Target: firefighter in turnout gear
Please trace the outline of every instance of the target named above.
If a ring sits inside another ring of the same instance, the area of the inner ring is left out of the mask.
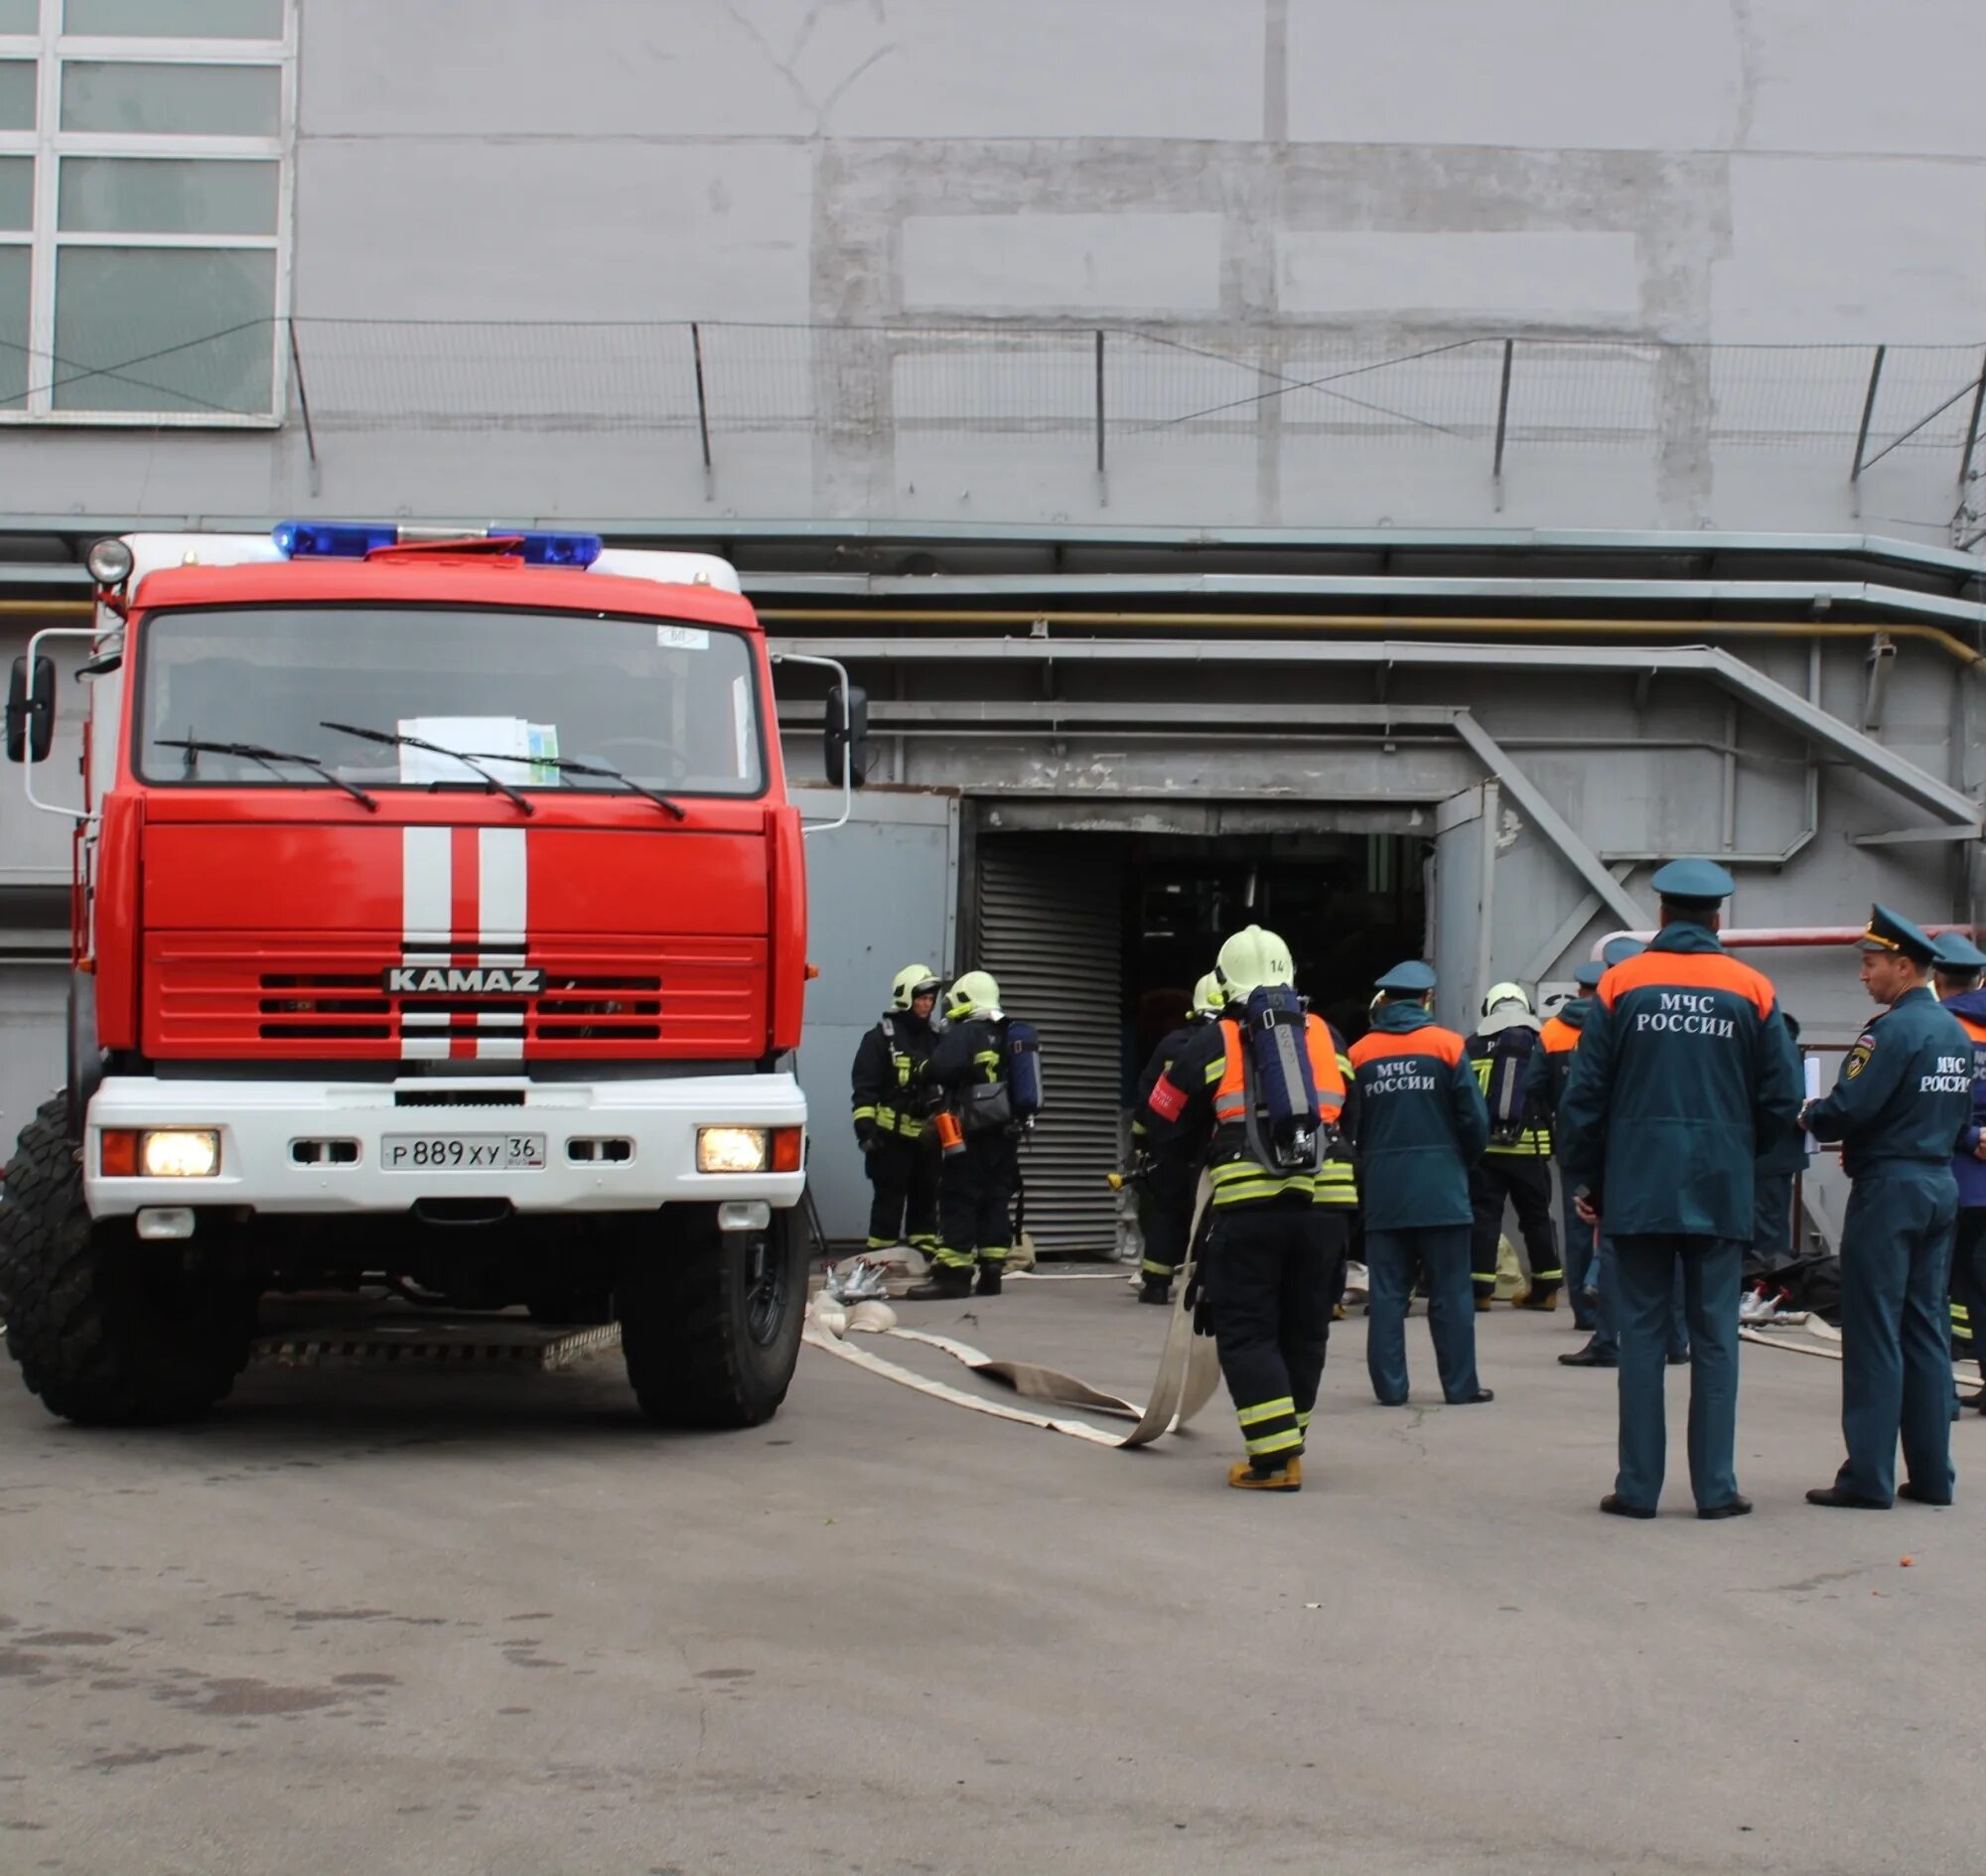
[[[1490,1143],[1469,1176],[1473,1218],[1472,1270],[1477,1309],[1489,1309],[1494,1292],[1505,1206],[1515,1211],[1529,1272],[1528,1288],[1517,1300],[1519,1307],[1554,1311],[1563,1274],[1551,1213],[1551,1137],[1548,1113],[1527,1103],[1527,1073],[1539,1044],[1539,1028],[1524,990],[1513,981],[1494,985],[1484,999],[1480,1026],[1467,1045],[1470,1062],[1490,1117]]]
[[[863,1037],[852,1066],[852,1119],[873,1191],[867,1245],[872,1252],[907,1242],[928,1256],[937,1245],[937,1148],[922,1072],[934,1042],[930,1021],[940,984],[935,972],[919,964],[900,969],[893,981],[891,1007]]]
[[[1809,1491],[1808,1502],[1829,1508],[1888,1509],[1898,1496],[1928,1505],[1950,1505],[1955,1490],[1950,1448],[1952,1388],[1947,1280],[1960,1201],[1952,1158],[1973,1124],[1974,1043],[1955,1015],[1936,1001],[1927,981],[1934,958],[1933,941],[1912,923],[1878,904],[1861,940],[1863,983],[1874,1000],[1887,1006],[1849,1050],[1832,1093],[1805,1104],[1801,1119],[1819,1142],[1842,1142],[1844,1168],[1852,1183],[1841,1239],[1842,1422],[1847,1456],[1832,1486]],[[1896,1459],[1900,1437],[1908,1476],[1897,1484]]]
[[[1139,1302],[1162,1306],[1170,1303],[1172,1278],[1187,1254],[1200,1175],[1206,1160],[1206,1142],[1176,1137],[1169,1148],[1155,1150],[1143,1120],[1144,1110],[1159,1080],[1206,1025],[1219,1018],[1224,1001],[1216,974],[1208,971],[1194,987],[1192,1007],[1185,1022],[1162,1038],[1140,1080],[1133,1105],[1132,1139],[1140,1170],[1139,1218],[1143,1246]]]
[[[1230,1467],[1228,1485],[1247,1490],[1297,1491],[1302,1485],[1301,1458],[1325,1364],[1333,1301],[1343,1284],[1343,1235],[1334,1254],[1326,1208],[1317,1203],[1318,1177],[1346,1095],[1329,1027],[1296,997],[1291,953],[1277,935],[1252,926],[1226,939],[1216,962],[1224,1013],[1192,1040],[1154,1085],[1144,1116],[1155,1140],[1210,1140],[1210,1225],[1204,1268],[1205,1295],[1224,1378],[1234,1401],[1249,1458]]]
[[[1961,1137],[1951,1165],[1960,1192],[1949,1286],[1953,1360],[1975,1359],[1986,1373],[1986,991],[1981,988],[1982,973],[1986,973],[1986,952],[1956,932],[1939,936],[1934,967],[1937,995],[1971,1040],[1973,1057],[1972,1112],[1970,1125]],[[1978,1396],[1979,1410],[1986,1413],[1986,1390]]]
[[[939,1178],[939,1237],[928,1279],[906,1293],[913,1300],[959,1299],[973,1294],[975,1269],[980,1296],[1000,1295],[1005,1262],[1011,1245],[1014,1202],[1019,1188],[1018,1125],[1011,1108],[1002,1044],[1005,1025],[998,984],[988,972],[974,970],[959,976],[945,996],[946,1026],[926,1063],[925,1076],[958,1123],[961,1136],[955,1147],[947,1144],[941,1155]]]
[[[1550,1118],[1556,1116],[1591,1002],[1605,967],[1599,959],[1584,960],[1576,969],[1577,995],[1566,1000],[1542,1025],[1538,1048],[1532,1053],[1527,1072],[1526,1096],[1531,1112]],[[1591,1332],[1595,1326],[1593,1302],[1589,1299],[1590,1269],[1597,1252],[1597,1233],[1577,1218],[1571,1183],[1560,1162],[1558,1169],[1565,1252],[1565,1275],[1576,1328]]]

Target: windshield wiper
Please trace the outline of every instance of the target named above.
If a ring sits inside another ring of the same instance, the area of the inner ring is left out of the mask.
[[[288,762],[306,767],[328,784],[346,793],[369,811],[378,811],[379,803],[375,797],[339,776],[320,759],[306,754],[282,751],[252,743],[187,738],[153,738],[157,746],[181,749],[187,753],[189,773],[195,767],[194,758],[203,753],[229,756],[256,762],[283,780],[278,764]]]
[[[535,814],[536,807],[523,794],[482,767],[478,758],[445,747],[423,738],[403,733],[391,733],[336,721],[320,720],[321,727],[381,745],[415,748],[456,761],[483,779],[487,791],[502,794],[526,816]],[[487,760],[518,761],[524,759],[505,756]]]
[[[548,768],[563,774],[574,774],[619,782],[632,791],[647,798],[679,820],[687,819],[687,810],[671,798],[632,779],[619,770],[607,765],[589,763],[574,759],[545,756],[533,756],[527,759],[533,766]],[[477,752],[480,760],[520,760]]]

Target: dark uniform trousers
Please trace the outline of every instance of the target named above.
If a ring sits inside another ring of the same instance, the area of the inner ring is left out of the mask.
[[[1557,1291],[1562,1275],[1551,1211],[1551,1161],[1544,1156],[1493,1151],[1488,1151],[1470,1172],[1470,1199],[1474,1217],[1472,1270],[1476,1295],[1490,1296],[1495,1286],[1498,1245],[1506,1201],[1514,1209],[1530,1269],[1532,1288],[1541,1296]]]
[[[1986,1373],[1986,1207],[1963,1207],[1958,1211],[1949,1286],[1953,1334],[1953,1359],[1979,1359]]]
[[[1597,1235],[1593,1263],[1589,1266],[1588,1280],[1596,1292],[1592,1310],[1592,1350],[1597,1356],[1618,1357],[1620,1345],[1617,1296],[1619,1292],[1618,1257],[1615,1240],[1603,1231]],[[1682,1261],[1677,1258],[1671,1285],[1667,1359],[1678,1363],[1690,1354],[1691,1343],[1685,1298],[1685,1282]]]
[[[1946,1278],[1957,1219],[1956,1188],[1947,1167],[1898,1160],[1866,1167],[1853,1180],[1842,1235],[1843,1429],[1849,1455],[1836,1480],[1841,1490],[1888,1505],[1894,1498],[1899,1434],[1910,1481],[1927,1495],[1948,1500],[1953,1490],[1950,1444],[1951,1379]]]
[[[1748,1280],[1764,1277],[1772,1269],[1782,1267],[1793,1255],[1792,1208],[1794,1179],[1790,1174],[1756,1174],[1753,1241],[1746,1254],[1743,1273]]]
[[[1334,1302],[1343,1293],[1347,1227],[1343,1220],[1326,1215],[1306,1191],[1266,1202],[1214,1209],[1207,1247],[1205,1286],[1222,1373],[1238,1413],[1248,1454],[1262,1461],[1302,1452],[1323,1375]]]
[[[1418,1273],[1428,1296],[1428,1320],[1444,1396],[1451,1404],[1473,1402],[1481,1390],[1476,1362],[1474,1307],[1470,1281],[1471,1226],[1461,1225],[1379,1230],[1368,1222],[1363,1232],[1368,1276],[1367,1367],[1374,1395],[1382,1404],[1399,1405],[1408,1399],[1409,1383],[1405,1348],[1405,1325],[1410,1295]]]
[[[939,1189],[940,1242],[933,1255],[938,1263],[954,1267],[970,1267],[976,1262],[1004,1262],[1011,1247],[1014,1198],[1019,1184],[1017,1141],[1003,1130],[968,1135],[962,1152],[942,1158]]]
[[[904,1240],[923,1250],[936,1242],[937,1216],[938,1156],[934,1134],[928,1129],[910,1140],[892,1132],[876,1132],[864,1166],[873,1188],[868,1240],[870,1249],[888,1248]]]
[[[1574,1202],[1575,1182],[1561,1167],[1558,1174],[1564,1246],[1565,1281],[1570,1294],[1575,1327],[1591,1331],[1595,1326],[1595,1305],[1585,1292],[1595,1286],[1595,1267],[1598,1257],[1598,1238],[1596,1228],[1579,1219]]]
[[[1741,1240],[1679,1234],[1622,1234],[1605,1241],[1602,1289],[1619,1342],[1619,1496],[1631,1506],[1654,1507],[1659,1501],[1666,1464],[1665,1372],[1674,1333],[1674,1295],[1679,1267],[1692,1370],[1688,1425],[1688,1452],[1693,1496],[1699,1510],[1728,1505],[1738,1494],[1734,1456],[1739,1356],[1738,1317],[1745,1246]]]
[[[1170,1275],[1186,1260],[1201,1171],[1192,1161],[1181,1157],[1165,1156],[1152,1159],[1144,1181],[1138,1217],[1143,1244],[1142,1270],[1149,1275]]]

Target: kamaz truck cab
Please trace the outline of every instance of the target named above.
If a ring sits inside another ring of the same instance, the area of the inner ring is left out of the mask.
[[[69,1083],[23,1131],[0,1209],[0,1299],[25,1383],[57,1414],[90,1424],[162,1421],[199,1413],[226,1393],[247,1359],[263,1294],[391,1288],[461,1308],[523,1304],[545,1321],[620,1321],[628,1371],[644,1413],[663,1424],[744,1425],[770,1417],[787,1390],[803,1314],[804,1100],[792,1071],[807,973],[801,824],[786,796],[765,639],[729,565],[709,556],[605,549],[596,536],[521,530],[434,539],[401,527],[291,522],[263,535],[132,535],[91,549],[99,606],[79,673],[89,705],[80,782],[29,767],[30,798],[76,820]],[[56,702],[53,661],[35,654],[16,667],[8,754],[32,764],[47,756]]]

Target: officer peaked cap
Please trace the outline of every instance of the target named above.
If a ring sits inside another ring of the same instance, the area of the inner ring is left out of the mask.
[[[1655,872],[1651,881],[1654,890],[1663,900],[1680,907],[1714,907],[1730,897],[1735,890],[1735,882],[1727,870],[1713,861],[1705,859],[1679,859],[1668,863]]]
[[[1630,937],[1622,936],[1609,939],[1602,948],[1602,963],[1609,968],[1644,951],[1647,947],[1642,940]]]
[[[1591,990],[1597,987],[1608,966],[1601,960],[1588,959],[1581,961],[1576,970],[1575,977],[1577,985],[1583,990]]]
[[[1934,963],[1938,969],[1964,974],[1986,970],[1986,952],[1961,933],[1948,932],[1939,936],[1934,942]]]
[[[1899,953],[1908,956],[1920,965],[1929,966],[1934,960],[1937,946],[1916,925],[1878,903],[1872,909],[1869,924],[1858,943],[1863,950]]]
[[[1388,993],[1418,996],[1434,990],[1437,981],[1435,971],[1424,962],[1413,960],[1399,963],[1375,981],[1375,988]]]

